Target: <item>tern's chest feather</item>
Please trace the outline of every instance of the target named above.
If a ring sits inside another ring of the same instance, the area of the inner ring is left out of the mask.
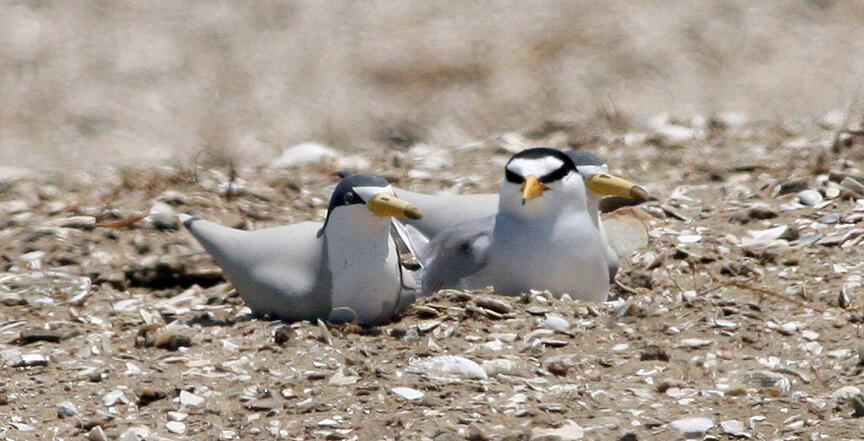
[[[516,294],[532,289],[546,289],[559,293],[568,292],[580,298],[600,299],[607,288],[608,272],[606,268],[605,249],[598,231],[586,215],[585,219],[571,218],[544,225],[508,225],[506,220],[496,225],[492,255],[485,275],[501,294]]]
[[[352,312],[359,321],[367,323],[375,322],[392,313],[397,303],[400,288],[397,250],[387,235],[382,238],[354,238],[350,241],[346,240],[338,241],[328,236],[327,256],[332,280],[332,305],[334,309],[343,308]]]

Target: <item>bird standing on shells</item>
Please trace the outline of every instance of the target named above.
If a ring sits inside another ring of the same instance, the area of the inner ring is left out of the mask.
[[[608,295],[609,280],[608,249],[599,219],[599,195],[612,195],[643,200],[648,196],[643,188],[624,179],[608,174],[602,166],[581,161],[579,166],[565,153],[551,148],[533,148],[514,154],[505,167],[505,177],[500,186],[497,213],[491,216],[466,221],[441,230],[426,244],[413,233],[411,242],[423,267],[422,285],[425,295],[444,288],[477,289],[492,286],[497,294],[518,295],[533,289],[551,291],[558,294],[568,293],[576,298],[593,301],[604,301]]]
[[[390,321],[415,297],[406,284],[405,277],[412,277],[403,271],[391,231],[391,217],[418,219],[422,216],[417,208],[396,196],[390,183],[382,176],[357,174],[344,177],[336,187],[331,197],[325,222],[306,222],[248,232],[230,228],[187,215],[180,215],[180,220],[212,256],[241,296],[256,314],[289,321],[324,319],[337,322],[354,321],[363,324],[378,324]]]

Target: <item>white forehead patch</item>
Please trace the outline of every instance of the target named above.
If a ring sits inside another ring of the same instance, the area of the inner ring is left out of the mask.
[[[523,177],[533,176],[538,177],[544,176],[562,167],[564,163],[561,159],[551,156],[545,156],[540,158],[515,158],[508,164],[507,168],[511,171]]]
[[[375,186],[359,186],[353,187],[353,191],[358,195],[365,201],[367,202],[372,199],[376,195],[382,193],[394,194],[393,190],[391,185],[385,187]]]

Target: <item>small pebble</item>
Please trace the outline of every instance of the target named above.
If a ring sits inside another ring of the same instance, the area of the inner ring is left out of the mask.
[[[805,339],[811,341],[815,341],[819,339],[820,338],[820,334],[814,331],[810,330],[805,330],[801,332],[801,336]]]
[[[101,427],[97,425],[89,431],[87,436],[90,441],[110,441],[106,435]]]
[[[548,363],[546,367],[548,371],[554,375],[561,377],[566,377],[569,369],[567,365],[561,362],[557,361],[556,362]]]
[[[736,437],[750,438],[750,435],[743,430],[745,430],[745,426],[743,422],[739,420],[725,420],[720,423],[721,428],[724,434],[729,434]]]
[[[425,394],[421,391],[412,388],[404,387],[396,387],[391,389],[391,392],[404,399],[408,401],[418,401],[422,399]]]
[[[306,142],[288,148],[283,151],[281,156],[271,165],[276,168],[285,168],[294,167],[318,163],[337,156],[337,151],[331,147],[321,144],[313,142]]]
[[[180,422],[184,421],[188,418],[188,414],[183,412],[174,411],[170,411],[168,412],[167,413],[167,417],[169,421],[173,421]]]
[[[700,242],[702,240],[702,236],[700,235],[679,235],[678,238],[678,242],[682,244],[692,244]]]
[[[714,427],[714,422],[712,419],[705,417],[692,417],[677,420],[670,423],[670,427],[678,431],[684,438],[701,438],[710,430]]]
[[[823,198],[821,194],[816,190],[808,189],[809,190],[804,190],[798,193],[798,198],[800,203],[804,205],[811,206],[815,205],[822,202]]]
[[[157,201],[153,204],[147,217],[147,219],[154,228],[161,230],[174,230],[178,228],[178,223],[177,216],[173,208],[166,203]]]
[[[778,211],[772,208],[762,205],[758,205],[750,208],[747,212],[747,216],[751,219],[762,220],[775,218],[779,215]]]
[[[185,406],[195,407],[199,406],[204,403],[204,398],[188,391],[182,390],[179,395],[179,399],[181,404]]]
[[[473,424],[468,427],[468,433],[466,439],[468,441],[487,441],[492,440],[481,428]]]
[[[849,385],[851,386],[845,386],[838,389],[832,394],[832,398],[839,399],[847,400],[852,398],[857,395],[861,394],[861,390],[858,387]]]
[[[475,362],[464,357],[451,355],[443,355],[420,360],[410,364],[431,376],[442,377],[451,376],[472,379],[488,379],[487,374],[481,366]]]
[[[545,326],[550,329],[557,331],[562,331],[567,330],[570,326],[569,322],[561,317],[557,315],[549,315],[545,321]]]
[[[530,440],[551,440],[572,441],[581,440],[585,435],[585,430],[578,424],[571,420],[566,420],[559,428],[550,428],[546,429],[542,428],[536,428],[532,430],[531,436]]]
[[[799,325],[795,322],[788,322],[783,324],[778,327],[778,332],[784,335],[792,335],[799,329]]]
[[[695,338],[688,338],[680,340],[678,347],[684,348],[693,349],[704,347],[710,345],[715,342],[712,340],[703,339]]]
[[[807,180],[803,178],[794,178],[786,181],[781,184],[779,190],[778,195],[783,195],[787,194],[796,193],[806,190],[808,186]]]
[[[490,310],[499,314],[505,314],[509,313],[513,311],[513,307],[506,301],[499,299],[487,297],[483,297],[476,300],[476,303],[479,307]]]
[[[145,406],[151,402],[159,400],[165,398],[166,394],[163,392],[151,389],[146,387],[139,388],[137,391],[138,402],[139,406]]]
[[[274,333],[274,340],[276,344],[281,345],[285,345],[290,339],[293,332],[290,326],[284,325],[276,329]]]
[[[154,342],[155,347],[172,351],[176,351],[182,347],[192,347],[192,340],[188,335],[181,334],[176,331],[169,331],[167,332],[161,332],[156,335]]]
[[[664,349],[657,345],[649,344],[645,348],[640,354],[640,360],[645,361],[649,361],[653,360],[660,361],[669,361],[669,356]]]
[[[864,197],[864,186],[857,180],[847,176],[841,180],[840,185],[846,189],[850,191],[860,197]]]
[[[78,411],[73,403],[66,401],[57,404],[57,413],[59,418],[73,417],[78,415]]]
[[[285,404],[286,400],[279,398],[275,398],[271,397],[269,398],[263,398],[252,400],[248,402],[244,405],[247,409],[259,411],[264,411],[282,408]]]
[[[784,375],[769,371],[763,370],[753,370],[755,371],[750,371],[745,374],[745,379],[747,383],[764,388],[773,388],[780,392],[784,393],[789,392],[791,385],[790,381]]]
[[[103,403],[106,407],[110,407],[122,402],[123,403],[129,402],[128,401],[124,394],[122,390],[113,390],[103,396]]]
[[[184,434],[186,431],[186,426],[184,423],[177,421],[171,421],[166,424],[166,429],[170,432],[176,434]]]
[[[339,426],[339,423],[333,419],[328,418],[320,421],[316,424],[320,427],[322,427],[335,428]]]
[[[864,395],[858,394],[851,398],[850,400],[853,407],[854,412],[853,412],[852,416],[858,418],[864,416]]]

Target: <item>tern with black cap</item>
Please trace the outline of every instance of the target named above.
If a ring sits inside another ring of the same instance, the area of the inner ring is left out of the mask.
[[[462,194],[434,195],[419,193],[397,188],[400,195],[412,201],[424,214],[423,218],[417,220],[407,219],[400,219],[396,222],[403,235],[411,236],[414,247],[418,253],[434,237],[441,232],[457,224],[495,215],[498,211],[499,194]],[[608,166],[604,160],[589,152],[578,150],[571,150],[564,152],[573,162],[577,169],[586,176],[599,176],[586,187],[588,210],[592,212],[599,211],[601,199],[606,196],[614,196],[643,201],[647,199],[647,194],[642,187],[623,181],[610,174]],[[606,256],[610,281],[614,279],[618,266],[618,256],[612,248],[606,244]],[[598,223],[600,235],[604,243],[608,243],[602,219]]]
[[[391,217],[418,219],[422,216],[417,208],[396,196],[390,183],[382,176],[357,174],[344,177],[336,187],[331,197],[325,222],[307,222],[253,231],[244,231],[230,228],[187,215],[180,215],[180,220],[215,260],[238,293],[257,315],[290,321],[324,319],[337,322],[354,321],[364,324],[376,324],[391,321],[414,297],[404,279],[412,275],[404,273],[391,232]]]
[[[578,166],[571,155],[549,148],[534,148],[515,154],[505,166],[505,177],[500,186],[496,214],[470,220],[440,230],[428,243],[412,241],[423,267],[423,292],[430,293],[444,288],[475,289],[492,286],[498,294],[515,295],[534,289],[551,291],[558,294],[568,293],[575,298],[598,301],[607,299],[609,284],[608,246],[605,242],[599,218],[599,194],[643,199],[647,196],[644,189],[623,179],[608,174],[602,164],[585,164],[586,160],[577,158]]]

